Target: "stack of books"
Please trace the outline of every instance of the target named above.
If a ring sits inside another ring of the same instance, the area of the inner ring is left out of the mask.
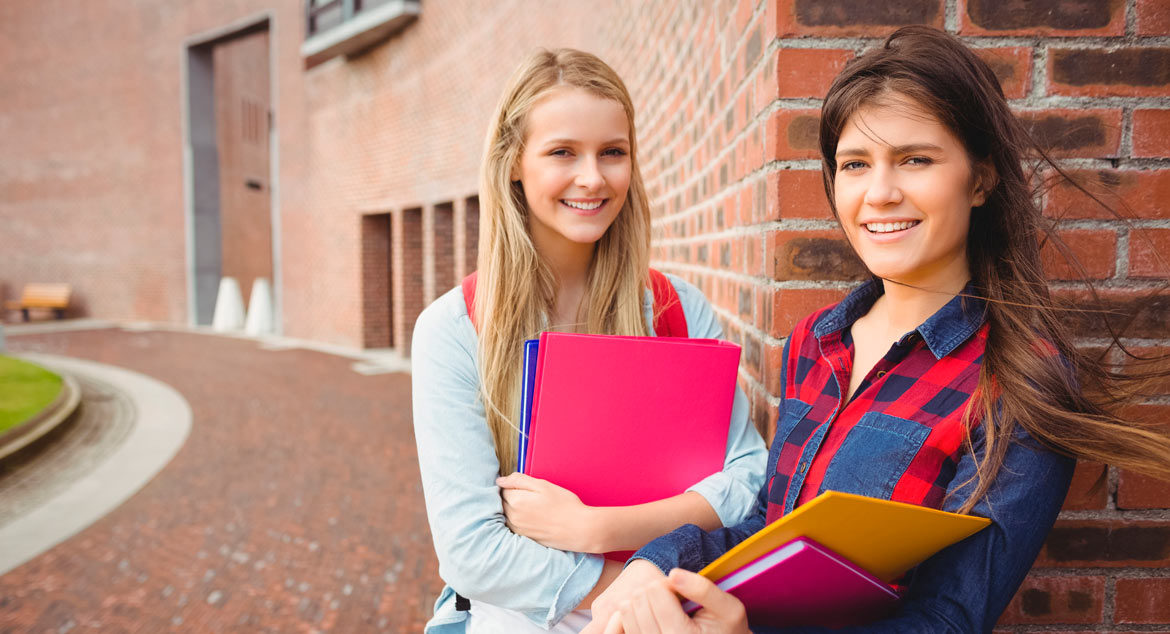
[[[525,343],[518,470],[569,489],[589,506],[621,506],[641,504],[677,495],[723,467],[741,348],[719,340],[547,333]],[[867,623],[887,615],[898,605],[898,592],[889,584],[936,552],[971,535],[990,524],[986,519],[829,490],[753,535],[702,570],[702,574],[744,602],[751,625],[840,627]],[[624,561],[632,552],[606,553],[609,558]],[[684,607],[693,613],[702,607],[689,602]]]
[[[659,337],[632,337],[547,332],[525,344],[518,470],[575,492],[584,504],[592,506],[630,506],[656,501],[684,493],[691,486],[723,468],[740,354],[740,347],[720,340]],[[604,554],[610,560],[625,561],[633,552],[619,551]]]
[[[707,476],[722,470],[741,348],[720,340],[658,337],[631,337],[547,332],[525,344],[523,383],[525,396],[521,410],[519,472],[547,480],[575,493],[589,506],[622,506],[640,504],[678,495]]]
[[[988,519],[829,490],[757,532],[699,572],[744,603],[749,622],[754,625],[843,627],[868,623],[888,615],[898,605],[898,594],[890,583],[938,551],[976,533],[991,523]],[[702,607],[689,601],[683,606],[690,614]]]

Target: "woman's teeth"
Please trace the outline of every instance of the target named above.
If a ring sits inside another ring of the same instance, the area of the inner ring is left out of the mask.
[[[865,225],[868,231],[875,233],[886,233],[905,230],[919,223],[919,221],[901,221],[903,222],[881,223],[869,223]]]
[[[562,200],[563,203],[571,207],[582,210],[594,210],[600,207],[604,202],[604,200],[588,203],[578,202],[567,200]]]

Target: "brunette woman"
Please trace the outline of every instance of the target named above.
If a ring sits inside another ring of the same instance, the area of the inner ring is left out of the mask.
[[[593,605],[595,632],[745,632],[748,628],[742,604],[691,571],[698,570],[759,529],[826,490],[837,490],[992,518],[990,527],[926,560],[906,577],[901,607],[893,617],[856,630],[874,632],[989,632],[1028,572],[1061,507],[1076,458],[1099,461],[1164,477],[1170,476],[1170,440],[1163,431],[1122,418],[1111,410],[1129,379],[1076,350],[1048,288],[1040,261],[1040,240],[1049,230],[1022,164],[1035,147],[1007,104],[992,70],[956,38],[928,27],[907,27],[892,34],[882,46],[852,61],[835,80],[822,106],[820,137],[825,189],[846,238],[874,277],[837,303],[800,321],[784,347],[779,420],[755,514],[739,525],[709,532],[695,526],[683,527],[640,550],[617,581]],[[675,591],[706,606],[691,619],[681,611]]]

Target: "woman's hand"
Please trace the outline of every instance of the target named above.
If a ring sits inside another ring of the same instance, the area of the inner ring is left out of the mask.
[[[581,634],[602,634],[613,617],[620,625],[620,609],[622,604],[629,601],[637,592],[654,583],[664,581],[666,577],[655,565],[646,560],[637,559],[628,563],[619,575],[590,605],[592,616],[592,623],[582,630]]]
[[[547,481],[516,472],[496,479],[496,484],[502,489],[503,507],[507,526],[515,533],[532,539],[545,546],[567,551],[595,553],[606,552],[601,534],[603,528],[599,520],[600,510],[583,504],[576,494]]]
[[[704,634],[743,634],[749,632],[744,606],[739,600],[717,588],[713,582],[697,574],[675,568],[667,579],[660,578],[632,593],[631,597],[621,602],[616,612],[603,618],[594,610],[594,621],[583,633],[595,631],[604,634],[657,634],[662,632]],[[677,595],[696,602],[703,606],[692,618],[683,611]],[[617,580],[611,588],[619,584]]]

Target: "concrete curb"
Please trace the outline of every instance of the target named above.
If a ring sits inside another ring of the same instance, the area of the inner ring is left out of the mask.
[[[62,387],[56,398],[45,408],[31,418],[12,428],[0,435],[0,459],[14,453],[43,436],[69,417],[76,409],[80,402],[81,390],[76,380],[69,373],[60,373],[62,380]]]
[[[185,442],[192,426],[192,413],[187,401],[173,388],[153,378],[124,369],[88,361],[38,353],[23,353],[18,356],[61,372],[83,376],[93,376],[125,393],[136,409],[135,423],[127,438],[90,473],[30,512],[0,528],[0,576],[80,532],[118,507],[141,489],[169,463]]]

